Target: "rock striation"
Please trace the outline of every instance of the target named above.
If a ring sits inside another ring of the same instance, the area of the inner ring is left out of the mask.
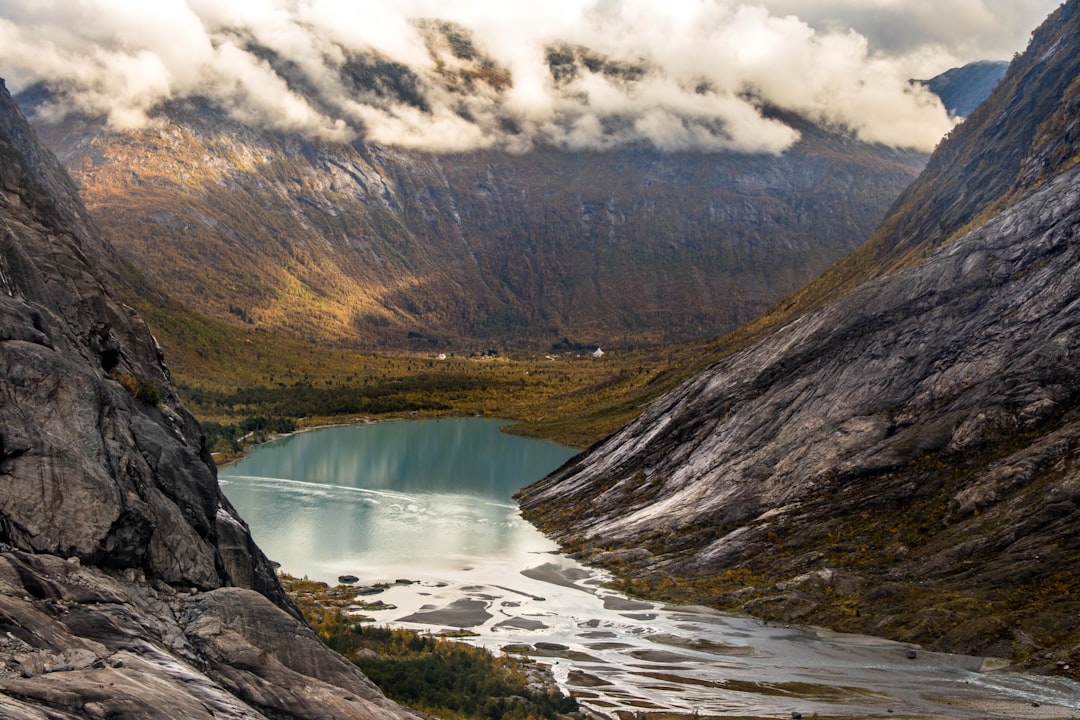
[[[178,400],[157,342],[135,312],[117,300],[90,257],[109,250],[78,201],[76,191],[56,160],[40,146],[6,90],[0,86],[0,485],[0,714],[11,718],[200,717],[408,717],[407,713],[388,701],[355,669],[325,648],[301,620],[278,583],[271,566],[220,489],[198,425]]]
[[[1041,180],[1003,199],[972,196],[949,204],[957,225],[935,224],[923,204],[913,210],[920,224],[949,239],[908,268],[879,275],[815,308],[804,310],[655,402],[636,421],[521,494],[523,512],[569,547],[634,579],[628,585],[646,592],[702,600],[779,619],[800,618],[841,628],[887,634],[944,649],[995,654],[1076,667],[1080,638],[1068,618],[1076,611],[1080,467],[1080,168],[1067,159],[1053,167],[1041,166]],[[1071,1],[1049,18],[1008,82],[1025,91],[997,100],[1001,115],[973,114],[977,124],[1053,116],[1076,99],[1063,68],[1077,62],[1078,3]],[[976,123],[939,148],[929,167],[949,167],[949,158],[999,153],[996,147],[971,148],[986,137]],[[1048,139],[1061,158],[1076,157],[1077,144]],[[1027,164],[1011,153],[1000,172],[1013,173]],[[949,185],[940,175],[915,185]],[[893,228],[916,224],[893,218]]]

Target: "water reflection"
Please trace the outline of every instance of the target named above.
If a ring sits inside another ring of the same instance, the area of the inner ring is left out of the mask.
[[[575,452],[557,444],[500,434],[501,420],[466,418],[339,427],[298,434],[258,448],[241,461],[220,469],[221,487],[252,528],[253,535],[265,552],[291,573],[329,580],[343,573],[371,572],[377,569],[439,570],[477,561],[490,561],[555,547],[519,517],[511,497],[514,491],[552,471]]]

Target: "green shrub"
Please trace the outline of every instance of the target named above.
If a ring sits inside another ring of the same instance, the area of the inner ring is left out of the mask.
[[[156,383],[149,381],[142,381],[135,393],[135,398],[142,401],[155,406],[160,402],[160,390]]]
[[[339,610],[335,609],[306,616],[329,646],[352,660],[389,697],[409,707],[452,720],[554,720],[560,715],[578,710],[577,701],[556,691],[547,692],[531,688],[519,661],[505,656],[497,657],[485,649],[409,630],[363,625],[352,621]]]

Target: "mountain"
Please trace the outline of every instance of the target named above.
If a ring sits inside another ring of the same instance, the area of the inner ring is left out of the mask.
[[[55,158],[42,148],[4,86],[0,86],[0,399],[0,630],[0,716],[22,720],[128,717],[222,718],[413,717],[388,701],[356,668],[323,646],[282,591],[271,566],[220,489],[199,427],[178,399],[158,345],[144,323],[118,299],[93,258],[112,252],[80,203],[75,188]]]
[[[1005,75],[1009,63],[1002,61],[978,61],[961,67],[953,68],[930,79],[919,81],[940,98],[951,116],[966,118],[986,98]]]
[[[1080,335],[1075,317],[1080,300],[1080,165],[1080,130],[1074,120],[1080,95],[1080,2],[1071,0],[1049,17],[988,99],[938,147],[920,178],[899,198],[877,232],[857,251],[756,322],[716,344],[716,364],[652,404],[640,418],[520,494],[523,513],[569,548],[620,573],[630,590],[739,609],[773,619],[803,621],[919,642],[936,649],[1005,656],[1053,671],[1074,673],[1080,662],[1080,630],[1071,620],[1080,608],[1080,541]]]
[[[408,151],[360,140],[351,143],[309,140],[299,133],[265,130],[239,122],[207,101],[178,99],[157,109],[157,127],[123,132],[107,130],[103,119],[76,115],[51,123],[39,112],[55,96],[38,86],[17,98],[46,141],[70,171],[94,220],[106,232],[120,257],[185,306],[210,317],[318,341],[357,347],[431,348],[548,347],[563,340],[586,344],[651,343],[710,337],[738,326],[809,280],[864,239],[925,162],[925,154],[868,144],[775,109],[770,116],[798,130],[802,140],[783,154],[661,152],[644,145],[589,152],[539,146],[527,153],[487,150],[442,154]],[[349,66],[349,83],[408,98],[408,87],[399,68],[360,58]],[[569,73],[574,55],[551,59],[554,75]]]

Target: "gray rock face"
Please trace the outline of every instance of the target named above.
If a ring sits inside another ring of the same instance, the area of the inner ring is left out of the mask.
[[[720,363],[657,402],[634,423],[522,495],[525,510],[580,501],[590,508],[567,525],[566,534],[630,540],[657,527],[748,521],[769,510],[795,503],[839,476],[856,476],[900,467],[928,452],[958,452],[990,442],[1004,431],[1034,430],[1075,403],[1080,375],[1080,333],[1075,310],[1080,294],[1076,239],[1080,233],[1080,173],[1074,170],[917,268],[867,284],[819,312],[803,317],[755,346]],[[721,538],[706,554],[735,539]]]
[[[204,593],[178,592],[167,585],[128,580],[51,556],[8,552],[0,555],[0,708],[4,718],[103,718],[126,717],[201,718],[399,718],[412,716],[386,700],[354,666],[325,648],[309,627],[252,590],[224,587]]]
[[[523,512],[570,547],[603,562],[613,548],[647,548],[646,558],[608,564],[638,578],[681,578],[687,587],[714,587],[712,601],[779,619],[803,618],[848,629],[884,633],[950,650],[1024,656],[1051,648],[1075,648],[1074,635],[1058,626],[1073,610],[1069,596],[1076,579],[1065,570],[1080,561],[1074,530],[1080,522],[1080,315],[1080,168],[1074,168],[914,269],[873,281],[721,362],[656,402],[637,421],[520,495]],[[743,572],[752,588],[722,581],[733,572]]]
[[[114,298],[87,258],[79,226],[67,223],[65,213],[49,202],[41,187],[63,188],[63,181],[51,177],[41,184],[17,143],[20,135],[0,135],[0,350],[0,470],[8,485],[0,503],[0,540],[27,551],[78,557],[88,563],[137,568],[166,582],[209,588],[231,582],[233,574],[257,581],[252,586],[281,597],[269,565],[252,544],[246,565],[233,552],[227,564],[217,548],[219,511],[230,518],[236,515],[218,489],[213,465],[202,446],[200,430],[174,394],[158,345],[143,322]],[[5,92],[0,109],[9,128],[21,120]]]
[[[0,84],[0,592],[0,716],[31,719],[147,717],[204,718],[381,718],[410,716],[387,700],[351,665],[327,649],[301,620],[243,523],[221,492],[198,426],[176,396],[156,341],[133,311],[116,300],[87,255],[109,247],[91,226],[58,164],[33,141],[33,134]]]

